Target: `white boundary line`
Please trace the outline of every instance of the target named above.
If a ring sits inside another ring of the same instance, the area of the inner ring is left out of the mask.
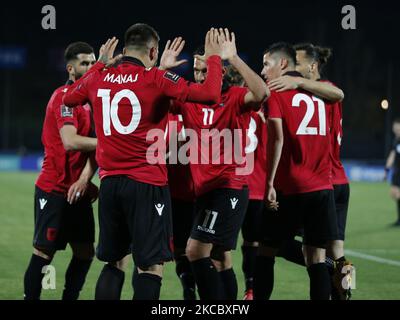
[[[365,254],[351,250],[345,250],[345,254],[349,256],[351,256],[375,262],[389,265],[393,266],[400,267],[400,261],[386,259],[375,256]]]

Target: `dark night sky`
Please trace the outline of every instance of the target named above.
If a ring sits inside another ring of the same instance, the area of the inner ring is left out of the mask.
[[[168,2],[140,1],[87,1],[73,2],[49,1],[45,2],[2,4],[0,15],[0,46],[27,46],[27,62],[25,68],[20,70],[0,70],[0,130],[1,134],[0,149],[6,147],[16,150],[22,145],[31,150],[40,150],[40,133],[46,105],[52,91],[66,80],[66,75],[63,71],[62,51],[68,43],[79,40],[86,41],[97,47],[107,38],[114,35],[122,39],[125,31],[132,23],[145,22],[155,27],[160,33],[162,48],[169,37],[183,36],[187,43],[185,51],[189,58],[194,48],[203,43],[205,32],[211,27],[228,27],[235,31],[239,53],[246,59],[253,69],[260,72],[262,64],[262,54],[265,48],[276,41],[301,42],[308,41],[333,48],[334,56],[326,70],[326,76],[345,91],[344,118],[345,135],[342,156],[349,158],[383,158],[385,153],[385,124],[386,112],[379,108],[381,99],[389,96],[393,108],[391,116],[399,115],[396,106],[400,104],[400,99],[397,88],[399,68],[398,54],[399,44],[395,40],[400,30],[400,12],[394,1],[279,1],[174,1]],[[57,11],[57,30],[46,30],[41,29],[41,7],[46,4],[53,4]],[[343,30],[341,26],[342,15],[341,8],[347,4],[355,5],[357,12],[357,30]],[[8,123],[4,121],[6,99],[11,107]],[[190,78],[190,62],[187,68],[178,71]],[[393,90],[387,89],[391,78]]]

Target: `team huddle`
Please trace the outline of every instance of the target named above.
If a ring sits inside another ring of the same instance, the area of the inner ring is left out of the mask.
[[[237,300],[238,288],[232,257],[241,231],[243,240],[242,246],[245,300],[264,300],[270,298],[274,287],[274,267],[276,256],[306,267],[310,280],[310,298],[314,300],[350,300],[351,289],[343,280],[351,263],[344,256],[345,230],[349,197],[349,185],[340,158],[343,91],[328,81],[322,79],[322,72],[331,55],[331,50],[308,44],[291,45],[283,42],[271,45],[262,55],[263,70],[259,76],[237,54],[235,34],[226,29],[209,29],[204,44],[194,52],[193,83],[170,71],[187,61],[178,59],[186,42],[179,37],[167,43],[159,61],[159,34],[149,25],[138,23],[126,30],[123,55],[113,56],[119,40],[110,38],[101,48],[97,63],[92,46],[83,42],[74,42],[66,48],[65,57],[69,78],[67,83],[54,92],[47,106],[42,136],[45,153],[42,169],[35,186],[35,211],[34,250],[24,278],[24,297],[28,300],[40,299],[44,267],[50,264],[56,252],[70,244],[73,256],[65,274],[63,300],[77,300],[94,256],[105,263],[96,283],[95,300],[120,300],[127,261],[131,255],[134,263],[133,300],[159,300],[164,264],[174,260],[185,300]],[[99,245],[94,249],[95,226],[92,204],[98,198]],[[101,182],[99,189],[90,181],[98,170]]]

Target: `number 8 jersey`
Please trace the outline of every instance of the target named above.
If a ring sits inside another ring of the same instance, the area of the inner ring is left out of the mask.
[[[278,167],[275,180],[275,189],[281,192],[285,195],[307,193],[316,191],[333,189],[332,184],[330,150],[331,146],[330,141],[330,116],[333,106],[305,91],[299,90],[290,90],[280,93],[276,92],[272,92],[267,102],[269,119],[282,119],[282,123],[284,140],[281,158]]]

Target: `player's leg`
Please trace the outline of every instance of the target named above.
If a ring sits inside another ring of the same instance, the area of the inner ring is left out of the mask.
[[[397,211],[397,221],[393,224],[396,226],[400,226],[400,173],[394,172],[392,178],[392,184],[390,190],[390,194],[392,198],[396,203]]]
[[[241,248],[242,254],[242,270],[244,275],[245,281],[245,291],[244,300],[253,300],[253,284],[258,246],[258,236],[260,223],[262,214],[264,209],[264,205],[263,201],[255,200],[250,200],[242,227],[242,231],[243,243]]]
[[[173,232],[174,250],[175,270],[183,289],[183,300],[196,300],[194,275],[193,274],[190,263],[186,255],[185,251],[187,243],[193,223],[194,203],[176,199],[172,199]]]
[[[163,263],[173,260],[172,245],[172,218],[170,192],[168,186],[160,187],[138,182],[125,178],[123,183],[123,187],[121,192],[122,206],[126,216],[131,237],[132,245],[132,256],[137,270],[132,279],[132,285],[134,289],[134,300],[159,300],[163,271]]]
[[[67,206],[67,212],[63,223],[65,230],[67,242],[68,241],[72,249],[73,255],[65,274],[65,283],[62,298],[64,300],[77,300],[85,282],[86,277],[92,262],[94,255],[94,243],[95,231],[93,211],[92,205],[90,199],[83,198],[75,204]]]
[[[274,272],[275,258],[279,251],[283,242],[294,238],[295,233],[299,229],[301,217],[297,214],[298,198],[294,196],[286,197],[278,194],[278,199],[280,206],[278,212],[268,210],[265,208],[261,223],[262,231],[259,249],[257,255],[255,276],[254,279],[254,300],[261,300],[270,299],[274,285]]]
[[[236,276],[233,267],[232,254],[231,250],[227,251],[221,246],[214,246],[211,253],[211,257],[214,264],[220,276],[223,286],[224,300],[237,300],[238,286]]]
[[[199,293],[201,299],[206,300],[224,299],[226,295],[221,276],[216,269],[210,256],[213,244],[223,247],[225,252],[236,248],[237,240],[247,207],[248,203],[248,188],[240,190],[226,189],[216,189],[198,199],[196,203],[196,212],[198,213],[186,251],[194,273]],[[236,281],[236,277],[232,277],[232,272],[230,272],[229,281]],[[226,276],[224,281],[228,281]]]
[[[95,300],[119,300],[120,298],[125,276],[124,271],[121,265],[121,261],[129,253],[131,240],[130,235],[125,216],[122,212],[120,198],[118,197],[121,177],[104,178],[101,182],[99,196],[99,237],[98,246],[96,252],[97,258],[101,261],[106,262],[100,274],[96,284],[95,295]]]
[[[332,280],[332,294],[331,296],[333,300],[346,300],[351,298],[351,291],[343,288],[342,284],[342,280],[345,275],[342,271],[345,266],[353,267],[352,263],[346,259],[344,252],[345,229],[346,229],[347,216],[349,201],[350,189],[348,183],[343,185],[338,185],[334,186],[335,208],[338,226],[338,238],[328,243],[327,252],[327,261],[329,261],[328,268],[330,272]]]
[[[326,247],[329,240],[337,239],[337,221],[334,206],[334,194],[332,190],[324,190],[302,195],[301,213],[304,217],[304,252],[307,269],[310,280],[310,298],[313,300],[329,300],[331,292],[331,282],[326,260]]]
[[[60,245],[57,242],[58,234],[60,230],[62,216],[65,205],[65,199],[60,195],[47,193],[37,187],[35,188],[34,205],[35,221],[33,245],[33,253],[24,276],[24,300],[36,300],[40,299],[42,285],[42,281],[44,274],[44,267],[50,264],[56,251]]]

